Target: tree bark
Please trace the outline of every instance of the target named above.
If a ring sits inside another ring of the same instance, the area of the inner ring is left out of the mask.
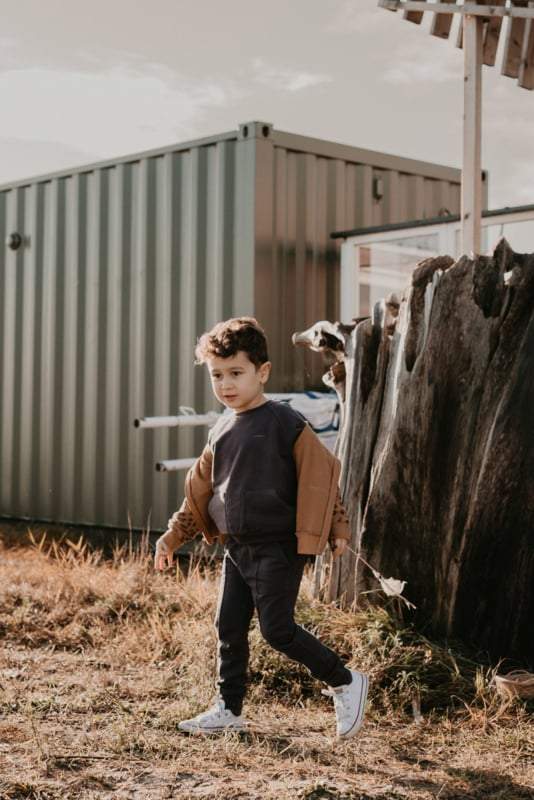
[[[346,346],[346,399],[337,452],[342,464],[341,491],[353,527],[353,549],[383,575],[406,580],[405,596],[417,605],[416,619],[437,634],[459,637],[498,658],[508,657],[531,662],[534,658],[534,255],[515,254],[502,239],[492,257],[453,260],[447,257],[426,260],[416,267],[411,285],[402,300],[397,325],[392,335],[378,306],[372,319],[357,323]],[[323,557],[316,568],[320,571],[319,595],[328,600],[339,598],[345,606],[380,587],[370,570],[350,552],[333,564]]]

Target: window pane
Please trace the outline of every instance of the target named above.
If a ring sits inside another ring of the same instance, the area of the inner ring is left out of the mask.
[[[422,234],[403,237],[389,241],[359,245],[359,261],[360,267],[358,276],[359,296],[358,316],[368,316],[375,302],[393,292],[400,294],[410,283],[412,273],[417,263],[425,258],[438,255],[439,240],[437,234]]]

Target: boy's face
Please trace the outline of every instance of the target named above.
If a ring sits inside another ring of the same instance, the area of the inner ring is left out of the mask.
[[[269,377],[271,362],[266,362],[258,368],[252,363],[244,351],[238,351],[236,355],[227,358],[211,357],[206,359],[214,393],[219,401],[236,413],[241,412],[262,404],[264,400],[263,393],[264,385]]]

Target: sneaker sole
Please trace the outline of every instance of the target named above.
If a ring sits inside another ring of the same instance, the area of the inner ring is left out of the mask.
[[[367,699],[369,683],[368,677],[364,675],[362,683],[363,683],[362,690],[360,697],[360,704],[355,721],[349,730],[343,733],[338,735],[338,738],[343,739],[347,739],[353,737],[360,729],[363,723]]]
[[[220,732],[229,730],[240,731],[247,729],[245,724],[207,727],[186,726],[179,723],[178,728],[180,731],[193,734],[206,734]]]

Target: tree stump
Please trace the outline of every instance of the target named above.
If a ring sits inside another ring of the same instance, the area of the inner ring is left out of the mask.
[[[503,238],[490,257],[452,259],[446,256],[423,261],[414,270],[412,284],[403,297],[395,327],[387,320],[384,301],[376,307],[372,318],[357,322],[347,339],[345,351],[345,408],[336,450],[342,464],[341,491],[353,528],[353,548],[380,573],[407,581],[405,596],[416,605],[415,619],[436,634],[459,637],[496,657],[534,661],[534,255],[515,254]],[[381,588],[370,570],[349,551],[334,564],[328,554],[317,559],[317,595],[326,600],[340,599],[342,607],[356,603],[363,593]]]

